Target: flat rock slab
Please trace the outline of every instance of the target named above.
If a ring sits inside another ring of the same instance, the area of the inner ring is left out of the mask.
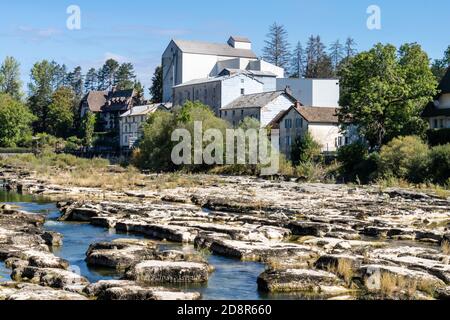
[[[49,268],[64,269],[68,269],[69,265],[69,262],[59,257],[58,257],[51,253],[41,251],[31,250],[28,250],[15,254],[10,255],[10,257],[18,258],[27,261],[29,266],[41,268]]]
[[[331,273],[319,270],[303,269],[290,269],[286,270],[269,270],[263,273],[259,276],[257,281],[259,290],[265,292],[295,292],[320,293],[320,286],[335,286],[340,282],[337,276]],[[340,291],[339,294],[343,292]]]
[[[151,224],[141,221],[126,220],[122,220],[117,222],[115,227],[117,231],[128,232],[136,233],[145,235],[151,238],[181,243],[193,243],[198,231],[197,229],[180,226],[165,225]]]
[[[161,261],[151,260],[153,261],[144,261],[130,268],[125,275],[126,279],[133,280],[139,283],[203,283],[208,281],[209,275],[209,266],[203,263],[189,262],[183,262]]]
[[[34,284],[20,283],[9,282],[7,283],[0,284],[0,300],[13,300],[24,301],[29,300],[33,301],[42,300],[52,301],[59,300],[76,300],[74,301],[89,300],[86,296],[76,293],[63,290],[58,290]]]
[[[284,255],[294,255],[301,251],[311,251],[310,247],[296,244],[273,242],[250,242],[218,239],[212,242],[209,248],[212,252],[221,255],[236,258],[247,261],[262,261],[270,257],[274,257]]]
[[[133,301],[142,300],[197,300],[201,297],[199,293],[194,292],[190,293],[156,287],[143,287],[132,281],[120,280],[110,280],[106,281],[101,281],[97,283],[89,285],[84,291],[91,297],[95,297],[99,300],[135,300]]]

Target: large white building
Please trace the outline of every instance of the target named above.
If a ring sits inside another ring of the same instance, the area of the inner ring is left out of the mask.
[[[304,105],[318,107],[334,107],[339,106],[340,92],[340,84],[338,79],[315,79],[293,78],[281,78],[276,80],[277,84],[277,90],[283,90],[288,87],[293,96]]]
[[[193,80],[210,78],[218,76],[224,69],[230,69],[249,70],[265,72],[269,72],[280,78],[284,77],[284,69],[278,67],[258,59],[256,55],[252,50],[252,43],[247,38],[232,36],[226,44],[221,44],[195,41],[177,40],[172,40],[169,44],[162,57],[163,79],[163,102],[173,102],[173,87]]]

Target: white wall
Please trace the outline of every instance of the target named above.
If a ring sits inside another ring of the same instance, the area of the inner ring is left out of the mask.
[[[277,90],[284,90],[288,85],[292,92],[293,96],[305,106],[324,107],[335,107],[339,106],[340,91],[339,90],[339,80],[319,79],[309,79],[287,78],[277,79]]]
[[[336,151],[337,149],[336,142],[336,138],[344,136],[340,133],[340,129],[338,125],[326,124],[309,124],[308,129],[311,134],[314,138],[322,147],[322,152],[331,151]]]
[[[439,105],[436,107],[439,109],[445,109],[450,108],[450,94],[442,94],[439,100]]]
[[[264,92],[264,85],[260,82],[242,74],[237,76],[233,77],[222,82],[221,97],[221,107],[223,107],[235,100],[241,96],[241,89],[244,89],[244,95],[259,93]]]
[[[284,111],[290,108],[294,103],[288,98],[283,94],[278,97],[272,101],[266,106],[262,108],[261,113],[261,118],[260,120],[262,127],[266,127],[281,111]]]

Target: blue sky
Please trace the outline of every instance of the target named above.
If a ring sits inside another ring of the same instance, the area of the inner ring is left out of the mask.
[[[16,0],[2,3],[0,14],[0,60],[9,54],[21,62],[23,82],[29,81],[29,71],[33,63],[44,58],[66,64],[71,68],[80,64],[85,72],[90,66],[99,67],[107,57],[134,63],[139,79],[148,87],[155,66],[159,64],[161,55],[171,38],[225,42],[229,35],[243,35],[252,39],[255,52],[260,55],[269,25],[276,21],[286,26],[291,43],[299,41],[305,42],[310,34],[320,34],[326,45],[339,38],[342,42],[350,35],[357,41],[359,51],[367,49],[377,42],[399,44],[407,42],[419,42],[432,58],[440,58],[450,42],[450,33],[448,29],[448,14],[450,10],[450,1],[446,0],[341,0],[317,0],[313,1],[299,0],[231,0],[219,2],[208,0],[182,0],[160,1],[138,0],[119,1],[95,0]],[[373,3],[381,8],[382,30],[367,30],[367,7]],[[66,27],[67,7],[74,4],[81,8],[81,30],[70,31]]]

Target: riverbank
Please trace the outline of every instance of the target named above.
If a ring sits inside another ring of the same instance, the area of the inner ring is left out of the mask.
[[[246,261],[264,262],[267,270],[258,276],[257,285],[261,293],[275,293],[292,294],[295,298],[340,299],[423,299],[448,298],[450,279],[449,250],[450,203],[448,199],[412,190],[394,188],[362,187],[326,184],[302,184],[291,181],[270,181],[246,177],[224,177],[200,175],[142,175],[141,183],[127,190],[50,184],[38,178],[34,173],[5,167],[1,171],[9,189],[32,194],[44,195],[60,202],[61,220],[83,222],[120,232],[134,233],[149,238],[193,245],[200,251]],[[141,252],[142,247],[127,244],[123,246],[107,244],[93,250],[92,263],[115,269],[132,252]],[[149,276],[155,268],[155,256],[132,256],[123,269],[123,277],[136,283],[156,281]],[[196,268],[192,279],[206,280],[206,271]],[[156,187],[174,178],[190,182],[185,184],[174,181],[172,186]],[[111,173],[118,169],[110,167]]]

